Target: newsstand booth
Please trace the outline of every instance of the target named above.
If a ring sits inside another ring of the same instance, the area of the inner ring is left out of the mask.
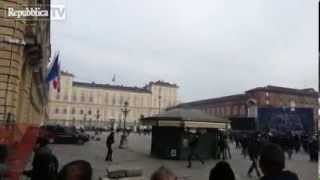
[[[141,120],[142,125],[152,126],[152,134],[151,155],[157,157],[165,159],[169,159],[182,160],[187,159],[188,155],[190,151],[189,146],[189,142],[191,139],[193,133],[198,132],[200,133],[199,140],[196,150],[200,156],[204,159],[216,158],[217,148],[217,144],[218,138],[221,132],[226,130],[229,124],[229,120],[210,116],[198,110],[190,109],[174,109],[159,114],[155,116],[143,118]]]

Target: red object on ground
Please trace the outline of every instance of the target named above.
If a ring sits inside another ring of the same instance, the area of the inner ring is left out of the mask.
[[[8,126],[0,127],[0,143],[8,146],[9,151],[9,155],[7,159],[8,171],[7,176],[6,174],[7,179],[12,180],[19,180],[22,175],[22,173],[28,162],[33,150],[33,147],[39,134],[39,127],[29,126],[31,125],[24,125],[20,124],[18,125],[12,125]]]

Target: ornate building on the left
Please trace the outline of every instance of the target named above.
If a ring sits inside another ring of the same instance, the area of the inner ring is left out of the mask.
[[[50,5],[50,0],[43,0],[39,1],[33,0],[2,0],[0,4],[0,124],[12,124],[19,128],[19,134],[23,135],[28,125],[37,126],[47,118],[48,84],[44,81],[47,73],[47,66],[51,55],[50,32],[50,18],[44,19],[37,17],[17,18],[8,16],[8,8],[20,9],[25,7],[37,5],[49,11]]]

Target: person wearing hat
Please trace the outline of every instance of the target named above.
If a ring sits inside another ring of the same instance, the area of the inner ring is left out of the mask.
[[[275,144],[268,144],[262,147],[259,161],[259,165],[264,175],[260,180],[299,180],[298,176],[294,173],[290,171],[284,170],[285,166],[285,156],[284,152],[281,148],[281,147]]]

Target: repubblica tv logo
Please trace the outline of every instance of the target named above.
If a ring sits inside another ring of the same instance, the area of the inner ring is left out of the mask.
[[[22,7],[9,7],[7,8],[5,13],[5,17],[10,18],[14,18],[18,20],[45,20],[49,21],[49,20],[53,21],[57,20],[66,20],[67,12],[66,14],[66,9],[64,5],[57,5],[45,6],[41,5],[43,6],[31,6],[20,8]]]

